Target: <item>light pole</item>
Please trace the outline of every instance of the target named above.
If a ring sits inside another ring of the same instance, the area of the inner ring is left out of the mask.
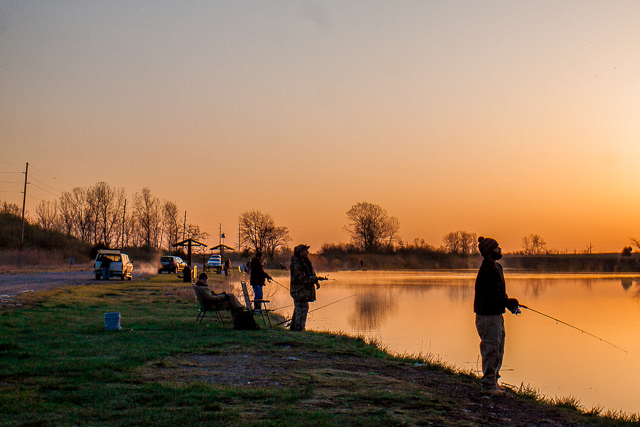
[[[220,222],[219,233],[219,245],[221,257],[221,261],[224,265],[224,247],[222,246],[223,242],[223,239],[226,238],[226,234],[221,231],[221,224]]]

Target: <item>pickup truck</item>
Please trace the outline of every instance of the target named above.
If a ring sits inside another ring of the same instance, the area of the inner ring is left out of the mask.
[[[103,276],[102,261],[106,258],[110,259],[109,276],[119,277],[123,280],[132,280],[133,265],[129,259],[128,255],[123,253],[119,250],[101,249],[98,252],[94,261],[94,272],[96,280],[100,280]]]

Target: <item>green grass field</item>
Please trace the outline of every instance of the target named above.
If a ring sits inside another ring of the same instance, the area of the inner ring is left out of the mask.
[[[495,402],[477,395],[477,378],[423,357],[393,357],[376,343],[332,333],[296,333],[285,330],[233,331],[229,321],[222,325],[211,317],[196,325],[197,304],[190,285],[181,282],[172,274],[131,282],[112,281],[21,295],[21,305],[0,308],[0,424],[4,426],[69,426],[73,425],[154,426],[250,425],[257,426],[316,426],[493,425]],[[529,419],[559,420],[568,425],[632,423],[630,417],[604,418],[579,412],[574,405],[545,403],[529,390],[503,399],[503,417],[510,417],[511,425],[528,425]],[[104,331],[104,312],[121,312],[122,331]]]

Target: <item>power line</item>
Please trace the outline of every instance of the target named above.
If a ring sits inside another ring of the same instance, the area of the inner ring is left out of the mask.
[[[30,164],[31,167],[48,176],[62,183],[67,185],[72,186],[72,184],[70,184],[64,181],[59,179],[52,175]]]
[[[58,192],[58,193],[62,193],[62,191],[55,188],[35,178],[31,177],[31,180],[34,180]]]
[[[59,196],[55,194],[50,191],[38,186],[34,184],[29,182],[30,185],[39,189],[53,195],[53,196]]]

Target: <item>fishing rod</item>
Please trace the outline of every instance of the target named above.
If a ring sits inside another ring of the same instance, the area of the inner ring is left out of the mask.
[[[591,336],[624,352],[629,353],[625,350],[604,339],[597,336],[577,327],[568,323],[546,314],[531,308],[521,304],[519,304],[519,307],[529,310],[538,314],[546,317],[570,327],[575,329],[583,333]]]
[[[335,279],[330,278],[326,277],[318,276],[318,281],[338,281]],[[289,288],[288,288],[272,278],[271,281],[274,282],[288,291],[289,291]]]
[[[332,302],[320,307],[314,309],[309,311],[308,313],[311,313],[320,309],[324,308],[328,306],[342,301],[357,295],[358,294],[354,294],[349,296]],[[280,325],[291,321],[291,319],[287,319],[275,325],[278,326]]]
[[[280,283],[274,279],[272,277],[271,281],[274,282],[288,291],[289,291],[289,288],[288,288]]]

